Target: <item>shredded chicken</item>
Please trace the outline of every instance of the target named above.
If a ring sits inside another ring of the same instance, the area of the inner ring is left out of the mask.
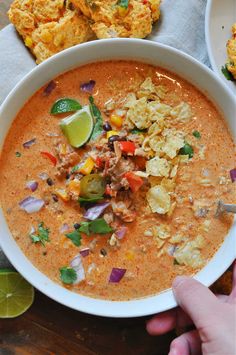
[[[124,202],[120,201],[118,202],[114,202],[113,200],[112,205],[112,207],[114,214],[125,222],[133,222],[136,218],[136,212],[132,210],[129,210]]]

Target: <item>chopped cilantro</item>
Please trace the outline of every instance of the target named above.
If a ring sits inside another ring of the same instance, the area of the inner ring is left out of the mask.
[[[194,132],[192,133],[195,138],[200,139],[201,137],[201,135],[199,131],[195,130],[196,131],[192,131]]]
[[[224,66],[223,67],[222,65],[221,70],[227,80],[233,81],[235,80],[231,72],[228,70],[227,65]]]
[[[19,152],[16,152],[15,154],[17,158],[18,156],[18,158],[22,156],[23,155]]]
[[[80,230],[76,230],[72,232],[64,235],[66,236],[66,237],[70,239],[73,243],[74,245],[79,246],[81,245],[81,235],[79,231]]]
[[[107,223],[104,219],[105,218],[98,218],[100,219],[96,219],[90,222],[82,222],[80,227],[79,230],[79,231],[88,235],[92,234],[90,233],[97,234],[106,234],[112,232],[113,232],[113,230]]]
[[[78,172],[76,171],[80,168],[80,164],[75,165],[71,170],[71,174],[72,173]]]
[[[82,222],[80,227],[79,230],[79,231],[88,235],[90,235],[89,224],[91,222]]]
[[[191,157],[192,159],[194,152],[194,151],[192,147],[192,146],[187,143],[185,143],[185,145],[180,149],[179,154],[182,155],[188,155],[190,159]]]
[[[105,198],[102,196],[99,197],[89,198],[87,198],[79,197],[78,200],[80,204],[91,203],[93,203],[101,200]]]
[[[31,238],[33,243],[40,243],[44,246],[45,246],[45,242],[49,242],[49,235],[50,231],[49,229],[44,227],[44,223],[42,221],[40,224],[39,222],[37,234],[32,233],[30,234],[30,238]]]
[[[76,281],[77,277],[76,272],[73,268],[67,267],[63,267],[59,269],[60,273],[60,278],[63,283],[68,284],[72,284]]]
[[[96,140],[98,136],[102,134],[103,132],[103,121],[100,110],[98,108],[94,103],[94,99],[91,95],[89,98],[91,112],[95,122],[94,127],[90,140]]]
[[[128,8],[129,4],[129,0],[118,0],[117,5],[126,9]]]
[[[174,258],[173,263],[173,265],[179,265],[181,264],[177,261],[178,260]]]
[[[141,129],[143,130],[136,128],[133,129],[129,132],[132,134],[140,134],[148,132],[147,131],[147,129]]]

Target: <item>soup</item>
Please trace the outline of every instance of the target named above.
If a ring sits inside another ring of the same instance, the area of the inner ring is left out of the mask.
[[[234,167],[235,161],[233,140],[221,115],[210,101],[192,85],[168,71],[142,63],[129,61],[108,61],[87,65],[63,74],[35,93],[18,114],[5,140],[0,159],[0,188],[1,204],[12,235],[24,253],[38,269],[51,279],[75,292],[92,297],[113,300],[127,300],[156,294],[170,287],[174,277],[181,274],[192,275],[202,268],[220,247],[232,223],[231,215],[223,214],[216,216],[217,203],[220,199],[228,203],[235,203],[235,192],[229,173]]]

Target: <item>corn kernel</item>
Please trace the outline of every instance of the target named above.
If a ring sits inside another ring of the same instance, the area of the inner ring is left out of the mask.
[[[123,120],[121,116],[114,114],[112,114],[110,118],[111,123],[115,125],[116,127],[120,128],[122,126],[123,122]]]
[[[30,38],[32,37],[26,37],[25,41],[24,41],[26,46],[28,47],[32,47],[33,43],[32,39]]]
[[[133,260],[135,256],[133,252],[132,251],[128,251],[126,254],[126,258],[129,260]]]
[[[112,131],[108,131],[107,134],[107,138],[108,140],[111,136],[118,135],[118,132],[117,131],[111,130]]]
[[[85,175],[86,175],[90,174],[93,169],[95,165],[95,164],[91,157],[90,157],[88,158],[87,158],[85,162],[81,167],[79,170],[79,172]]]
[[[75,194],[75,195],[79,195],[80,193],[80,181],[75,179],[71,181],[70,182],[68,186],[69,192],[71,192]]]
[[[118,8],[118,14],[122,17],[126,16],[126,15],[128,12],[128,8],[127,8],[120,6]]]
[[[60,154],[62,155],[66,155],[67,153],[67,145],[65,144],[61,144],[60,147]]]
[[[70,197],[67,192],[66,190],[62,189],[57,189],[56,191],[55,189],[55,194],[64,201],[66,202],[69,201]]]

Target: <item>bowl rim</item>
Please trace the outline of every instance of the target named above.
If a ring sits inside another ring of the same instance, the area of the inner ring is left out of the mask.
[[[144,316],[164,311],[175,307],[177,304],[171,289],[166,290],[156,295],[138,299],[134,299],[127,301],[114,301],[98,299],[85,296],[70,291],[51,280],[36,268],[23,253],[13,238],[10,232],[4,217],[0,208],[0,220],[5,222],[0,224],[0,232],[3,236],[0,241],[1,248],[12,264],[23,276],[27,280],[35,287],[50,298],[66,306],[79,311],[99,316],[114,317],[133,317]],[[69,57],[78,52],[89,49],[93,49],[99,46],[107,46],[111,45],[120,46],[131,46],[140,45],[143,50],[148,47],[153,47],[154,50],[163,50],[167,53],[177,55],[180,59],[190,63],[193,67],[196,66],[205,74],[217,83],[236,107],[236,101],[232,92],[210,69],[189,55],[169,46],[146,40],[134,39],[116,39],[93,41],[75,46],[55,55],[31,70],[12,90],[6,98],[0,108],[0,119],[22,87],[34,79],[45,70],[50,69],[51,66],[60,63],[61,59]],[[198,273],[193,277],[207,286],[211,285],[230,265],[236,257],[235,239],[231,231],[226,238],[227,244],[227,258],[223,258],[220,262],[216,262],[217,270],[209,270],[208,265],[218,258],[219,252],[223,250],[224,254],[225,241],[207,265]],[[81,65],[70,67],[58,74],[59,75]],[[202,275],[209,275],[206,281]],[[90,62],[105,61],[98,59]],[[23,107],[25,100],[19,107]],[[139,57],[137,61],[142,61]],[[29,273],[28,267],[31,268]],[[123,58],[116,58],[118,60]],[[128,59],[129,55],[125,58]],[[177,75],[181,76],[178,72]]]

